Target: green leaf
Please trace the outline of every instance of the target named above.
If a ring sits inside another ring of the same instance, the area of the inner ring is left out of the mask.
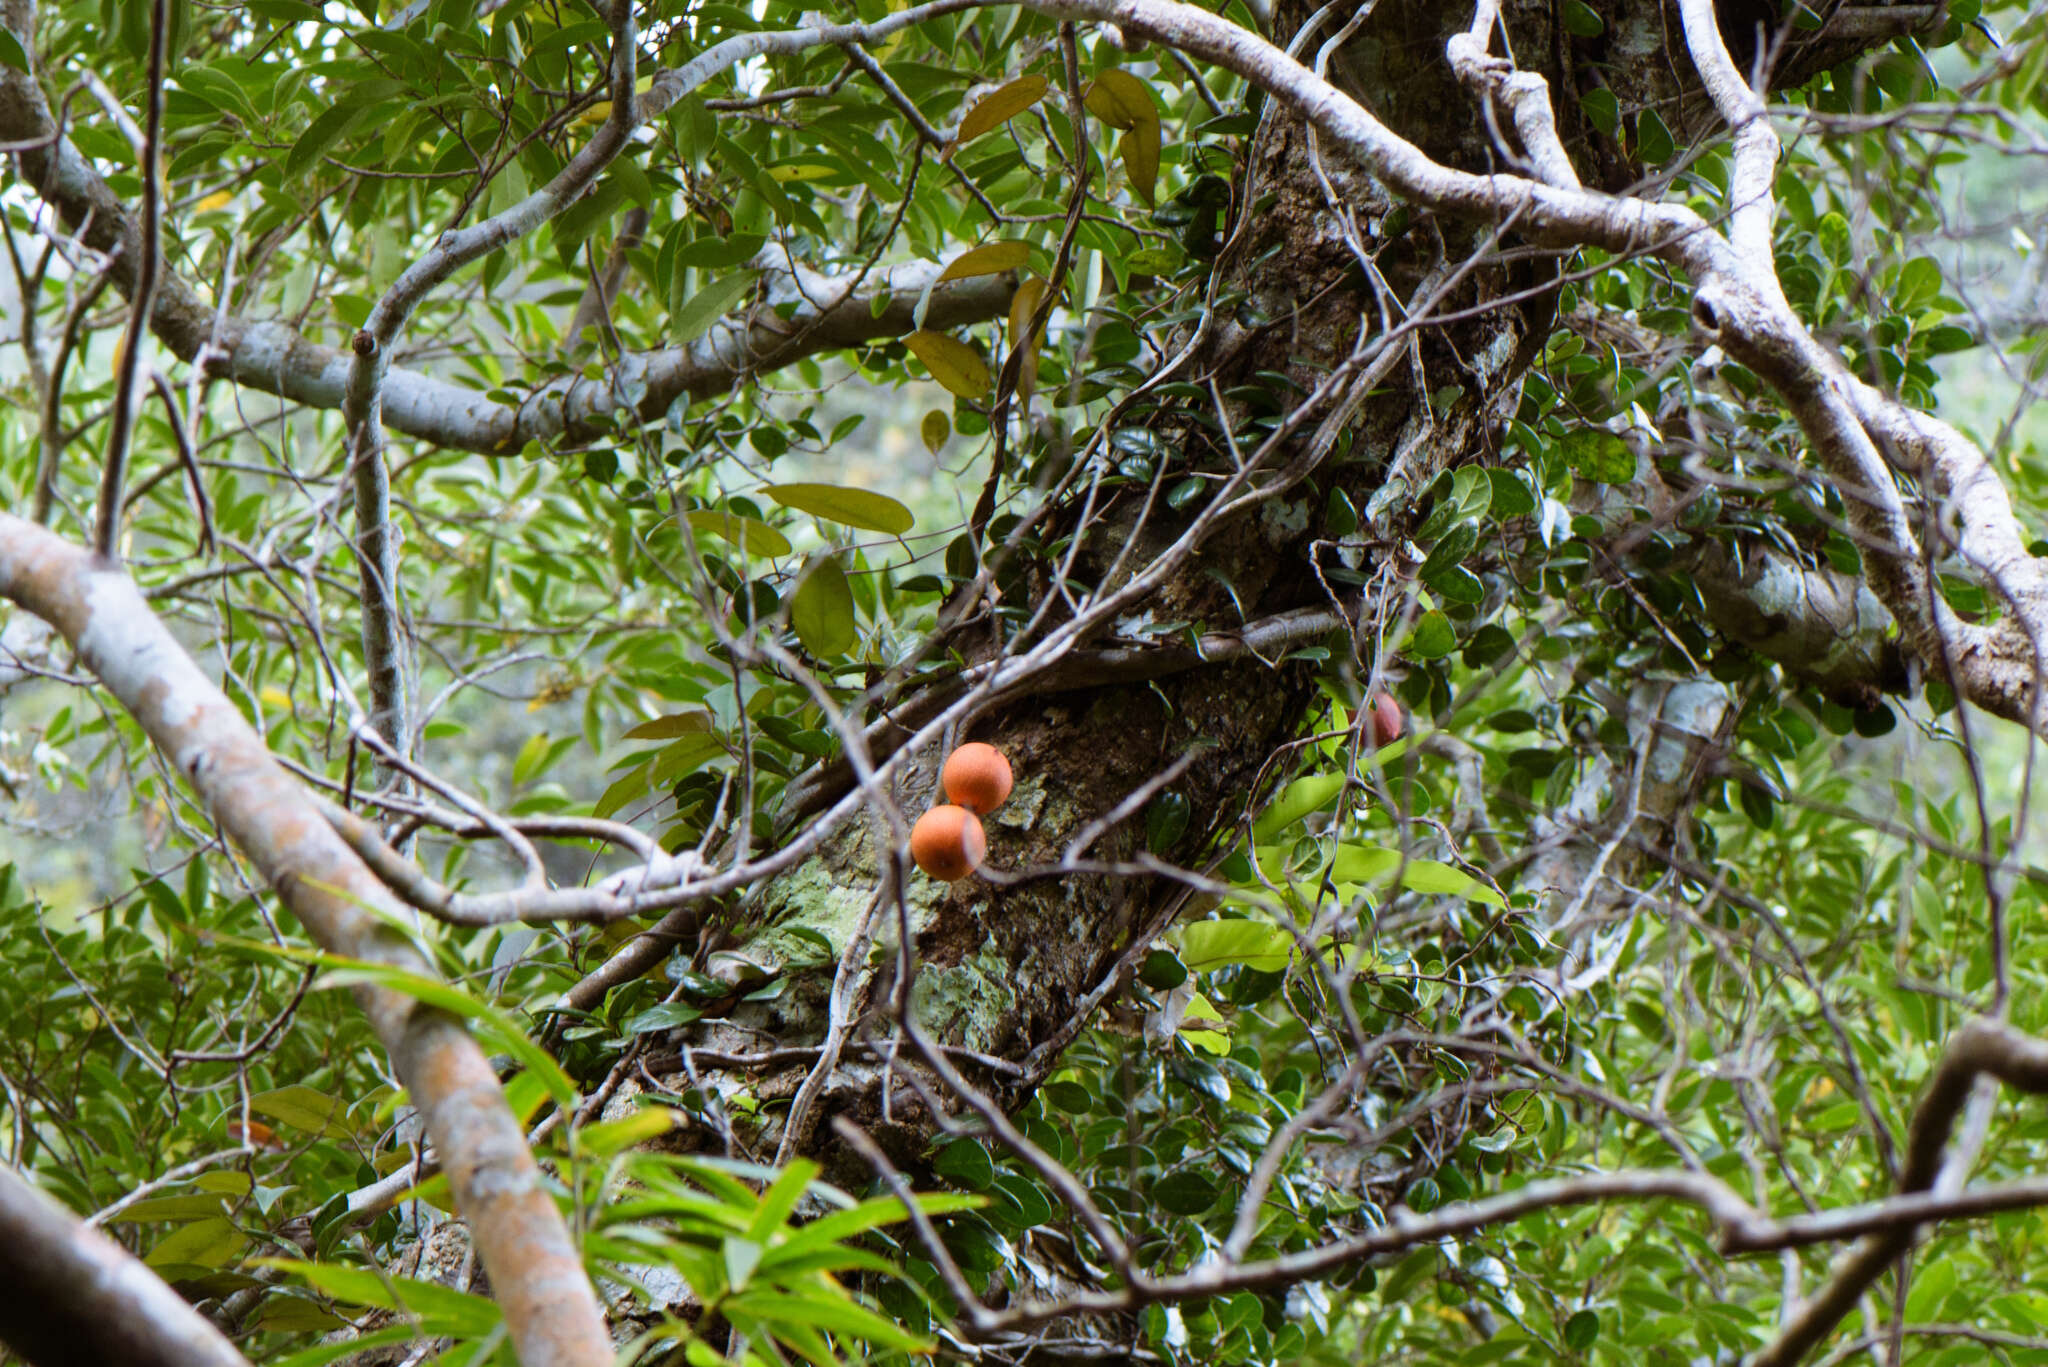
[[[1293,822],[1331,803],[1345,786],[1346,776],[1340,772],[1305,776],[1289,784],[1254,823],[1254,836],[1263,841]]]
[[[355,1133],[355,1128],[344,1120],[346,1102],[305,1085],[295,1084],[251,1095],[249,1103],[251,1112],[321,1138],[345,1138]]]
[[[807,1160],[797,1160],[784,1170],[760,1197],[758,1206],[752,1218],[749,1233],[754,1239],[766,1242],[779,1231],[820,1171],[818,1164]]]
[[[644,1106],[634,1114],[616,1120],[578,1127],[572,1133],[575,1152],[599,1158],[607,1158],[666,1133],[675,1127],[679,1118],[676,1112],[660,1106]]]
[[[1019,77],[981,99],[962,120],[956,138],[957,144],[965,144],[1001,126],[1044,97],[1049,84],[1043,75],[1028,74]]]
[[[786,1257],[815,1250],[841,1240],[853,1238],[889,1224],[900,1223],[909,1217],[902,1203],[893,1196],[867,1200],[849,1209],[831,1212],[792,1230],[768,1251],[763,1264],[772,1268]],[[941,1215],[983,1208],[989,1203],[987,1197],[958,1193],[926,1193],[915,1196],[919,1207],[928,1215]]]
[[[774,558],[792,554],[793,546],[780,531],[760,520],[724,510],[698,509],[685,514],[685,521],[697,532],[716,536],[743,549],[750,555]]]
[[[749,1238],[730,1236],[723,1241],[724,1266],[728,1284],[733,1291],[745,1290],[765,1251],[762,1245]]]
[[[1901,269],[1894,295],[1895,306],[1901,313],[1914,313],[1936,298],[1941,291],[1942,279],[1940,267],[1931,257],[1921,256],[1908,260]]]
[[[1563,0],[1558,12],[1560,21],[1567,32],[1578,37],[1596,37],[1604,32],[1605,26],[1600,14],[1582,0]]]
[[[701,1018],[704,1013],[702,1008],[679,1002],[659,1003],[629,1018],[621,1027],[624,1034],[631,1035],[644,1034],[689,1024]]]
[[[1202,1214],[1215,1204],[1220,1194],[1220,1188],[1211,1178],[1194,1169],[1181,1169],[1167,1175],[1153,1185],[1152,1198],[1159,1206],[1172,1214],[1190,1217]]]
[[[1469,874],[1451,865],[1429,860],[1409,860],[1402,872],[1403,887],[1413,891],[1435,894],[1454,895],[1496,906],[1506,906],[1504,897]]]
[[[324,109],[308,126],[293,145],[285,160],[284,175],[292,180],[303,177],[316,161],[368,114],[381,97],[364,99],[362,88],[358,86],[348,97]]]
[[[919,329],[903,338],[904,344],[925,366],[935,380],[957,397],[973,400],[986,395],[992,387],[992,377],[987,365],[972,347],[944,333]]]
[[[1639,159],[1648,164],[1660,165],[1668,161],[1676,153],[1676,142],[1670,130],[1654,110],[1644,110],[1637,119],[1636,152]]]
[[[1598,131],[1612,138],[1620,127],[1620,112],[1617,98],[1611,90],[1605,87],[1593,87],[1583,94],[1580,101],[1583,112]]]
[[[791,622],[806,651],[819,660],[835,659],[849,652],[858,639],[854,601],[847,577],[836,555],[818,558],[798,586],[791,600]]]
[[[1378,880],[1394,870],[1401,862],[1400,850],[1362,846],[1347,843],[1339,846],[1332,860],[1330,875],[1333,881],[1341,883],[1368,883]]]
[[[1625,484],[1635,479],[1637,467],[1636,455],[1620,436],[1600,428],[1579,428],[1562,439],[1557,445],[1570,468],[1580,477],[1596,483]]]
[[[931,1341],[903,1330],[897,1324],[857,1305],[841,1291],[833,1295],[808,1296],[752,1289],[726,1302],[723,1308],[729,1318],[758,1321],[771,1325],[782,1319],[868,1340],[906,1353],[925,1353],[934,1347]]]
[[[1185,927],[1181,934],[1181,959],[1189,971],[1197,973],[1209,972],[1232,965],[1243,965],[1258,971],[1276,972],[1287,967],[1295,947],[1293,937],[1280,927],[1261,921],[1237,919],[1195,922]]]
[[[136,1202],[109,1218],[108,1223],[180,1223],[211,1218],[224,1218],[226,1214],[224,1202],[217,1193],[152,1198]]]
[[[1591,1310],[1580,1310],[1572,1315],[1564,1325],[1563,1336],[1566,1345],[1574,1351],[1583,1352],[1591,1348],[1599,1336],[1601,1325],[1599,1314]]]
[[[1432,659],[1448,655],[1456,646],[1455,631],[1445,614],[1432,608],[1419,619],[1407,646],[1408,651],[1419,658]]]
[[[762,492],[779,504],[836,523],[894,536],[904,535],[913,528],[914,518],[910,510],[896,499],[871,490],[816,483],[794,483],[763,487]]]
[[[976,1140],[960,1139],[947,1144],[937,1152],[933,1165],[934,1172],[954,1183],[974,1191],[984,1190],[994,1181],[995,1169],[986,1149]]]
[[[182,1225],[153,1246],[143,1261],[153,1268],[164,1268],[176,1265],[207,1267],[223,1267],[233,1260],[248,1241],[246,1236],[225,1218],[215,1217]]]
[[[1170,949],[1156,948],[1148,952],[1138,971],[1138,978],[1144,985],[1157,991],[1166,991],[1180,986],[1188,980],[1189,972],[1186,966]]]
[[[0,63],[25,74],[31,73],[31,65],[27,54],[20,41],[10,30],[0,27]]]
[[[451,984],[399,968],[340,959],[343,966],[324,976],[322,986],[350,986],[367,982],[396,991],[469,1020],[487,1043],[509,1054],[541,1080],[563,1111],[572,1110],[578,1099],[577,1088],[554,1058],[524,1033],[511,1016]]]
[[[674,312],[671,319],[670,336],[674,344],[683,345],[696,340],[751,292],[755,279],[754,272],[742,271],[715,280],[701,288]]]
[[[1401,885],[1408,890],[1431,894],[1454,895],[1496,906],[1506,906],[1502,895],[1478,879],[1451,865],[1425,859],[1408,859],[1404,865],[1399,850],[1347,844],[1339,847],[1332,861],[1331,878],[1338,883],[1373,883],[1401,868]]]
[[[1494,516],[1503,520],[1533,513],[1537,508],[1536,500],[1522,476],[1513,471],[1489,467],[1486,472],[1491,488],[1491,510]]]
[[[712,728],[712,720],[709,714],[700,710],[662,716],[635,726],[624,733],[622,740],[661,740],[678,738],[685,735],[709,732]]]
[[[415,1336],[415,1331],[409,1323],[379,1330],[359,1337],[347,1337],[338,1342],[321,1344],[272,1361],[271,1367],[323,1367],[342,1358],[364,1352],[372,1348],[410,1342]]]
[[[502,1324],[502,1314],[494,1301],[433,1282],[396,1276],[379,1271],[289,1259],[263,1258],[257,1264],[293,1273],[338,1302],[379,1309],[408,1311],[420,1321],[420,1329],[428,1335],[480,1339]]]

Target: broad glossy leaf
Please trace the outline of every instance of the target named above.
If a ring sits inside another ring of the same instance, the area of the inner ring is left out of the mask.
[[[1161,127],[1155,119],[1137,124],[1119,138],[1119,151],[1132,188],[1149,207],[1155,203],[1155,193],[1161,153]]]
[[[685,344],[699,337],[747,296],[754,284],[754,273],[742,271],[716,280],[700,289],[677,309],[671,319],[671,339],[678,344]]]
[[[871,490],[818,483],[792,483],[764,487],[762,492],[779,504],[836,523],[895,536],[907,534],[915,524],[911,510],[895,499]]]
[[[794,547],[780,531],[757,519],[723,510],[699,509],[686,514],[685,519],[695,531],[720,538],[745,550],[748,554],[773,558],[790,554]]]
[[[987,243],[968,250],[949,263],[938,277],[939,282],[1002,273],[1022,268],[1029,261],[1030,247],[1028,243],[1013,240]]]
[[[929,453],[936,455],[950,439],[953,431],[950,416],[942,409],[933,409],[925,414],[920,427],[921,440]]]
[[[1146,82],[1121,68],[1109,68],[1098,74],[1084,92],[1084,104],[1092,114],[1116,129],[1128,131],[1148,123],[1156,126],[1159,120],[1158,111]]]
[[[956,137],[956,144],[965,144],[999,127],[1044,97],[1049,84],[1043,75],[1028,74],[1019,77],[982,98],[963,118]]]
[[[992,387],[992,377],[987,365],[972,347],[947,334],[921,329],[904,337],[904,343],[928,369],[935,380],[950,392],[961,398],[977,399],[986,395]]]
[[[1238,919],[1194,922],[1182,930],[1181,960],[1191,972],[1202,973],[1233,965],[1244,965],[1261,971],[1274,972],[1286,967],[1295,947],[1293,937],[1280,927],[1264,921]]]
[[[845,573],[837,557],[823,557],[815,563],[796,590],[791,602],[792,624],[805,649],[820,661],[834,659],[848,653],[858,638],[853,597]]]

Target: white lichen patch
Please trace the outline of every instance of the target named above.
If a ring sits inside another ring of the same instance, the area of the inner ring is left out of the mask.
[[[1307,501],[1291,501],[1271,500],[1262,505],[1260,512],[1260,525],[1268,540],[1275,544],[1281,544],[1291,540],[1306,530],[1309,524],[1310,510]]]

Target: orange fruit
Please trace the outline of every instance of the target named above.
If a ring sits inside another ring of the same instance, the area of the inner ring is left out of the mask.
[[[986,836],[978,817],[963,806],[947,804],[934,807],[918,819],[912,831],[910,845],[912,855],[919,868],[935,879],[950,882],[966,877],[980,865],[986,854]]]
[[[986,815],[1000,806],[1013,789],[1012,767],[1001,751],[985,743],[971,742],[955,749],[942,767],[941,783],[950,801],[981,815]]]

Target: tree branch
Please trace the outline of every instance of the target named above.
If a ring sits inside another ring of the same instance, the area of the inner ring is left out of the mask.
[[[1935,1071],[1909,1132],[1899,1183],[1902,1198],[1888,1204],[1907,1218],[1870,1236],[1845,1258],[1821,1293],[1797,1309],[1775,1340],[1753,1359],[1750,1367],[1793,1367],[1849,1313],[1875,1280],[1910,1248],[1922,1224],[1959,1198],[1943,1194],[1927,1195],[1935,1185],[1948,1139],[1978,1077],[1985,1074],[2032,1095],[2048,1093],[2048,1043],[1988,1018],[1975,1018],[1956,1032]],[[2048,1197],[2048,1182],[2025,1184]]]
[[[281,768],[242,715],[177,644],[126,575],[36,525],[0,512],[0,593],[49,622],[71,643],[84,663],[130,712],[321,946],[336,954],[429,976],[434,968],[393,925],[403,909],[332,831],[304,788]],[[468,1221],[521,1360],[528,1367],[608,1367],[613,1349],[579,1253],[540,1175],[489,1061],[458,1019],[391,989],[367,985],[354,989],[446,1164],[458,1209]]]
[[[8,1289],[0,1299],[0,1340],[38,1367],[115,1363],[136,1367],[248,1367],[246,1360],[216,1328],[138,1259],[24,1180],[14,1169],[0,1164],[0,1280]]]

